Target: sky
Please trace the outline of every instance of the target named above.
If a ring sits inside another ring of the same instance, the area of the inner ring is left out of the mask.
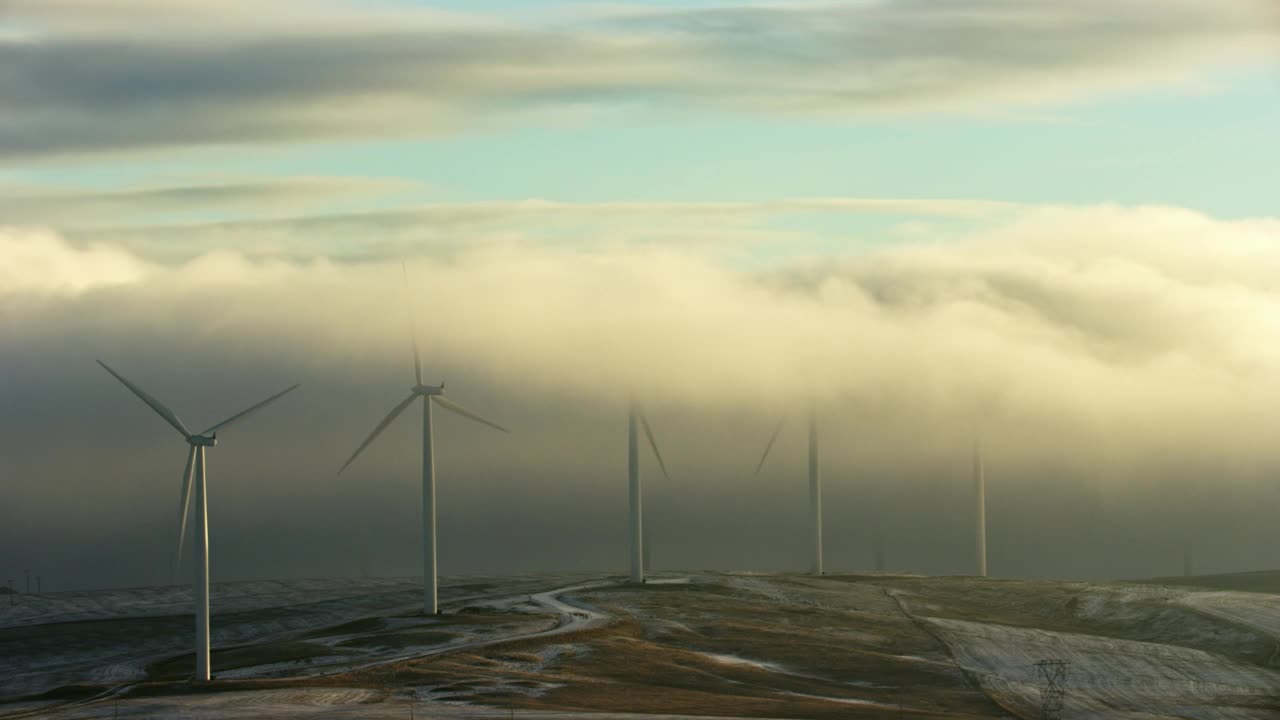
[[[1198,572],[1274,569],[1280,492],[1280,295],[1280,142],[1280,8],[1265,0],[896,0],[732,2],[329,2],[0,0],[0,581],[38,572],[50,590],[172,583],[183,440],[93,362],[102,359],[202,428],[296,381],[303,388],[222,435],[208,457],[213,579],[417,573],[419,552],[417,417],[400,419],[341,477],[336,469],[413,382],[409,332],[420,338],[428,382],[447,381],[451,398],[513,430],[508,436],[450,415],[437,422],[442,574],[626,570],[626,405],[634,395],[652,422],[672,477],[643,458],[655,568],[803,570],[807,564],[804,416],[812,406],[821,420],[828,568],[866,571],[879,548],[890,569],[943,574],[972,572],[972,447],[980,439],[987,471],[990,566],[994,575],[1099,579],[1178,574],[1186,546]],[[785,429],[760,475],[751,473],[779,417]]]

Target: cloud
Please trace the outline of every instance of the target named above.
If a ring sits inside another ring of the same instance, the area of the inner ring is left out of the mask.
[[[61,294],[77,294],[97,288],[138,283],[145,278],[151,269],[150,265],[124,250],[108,246],[93,245],[81,250],[71,246],[53,232],[39,229],[0,226],[0,298],[12,300],[14,296]]]
[[[914,240],[791,261],[767,270],[736,270],[719,256],[680,246],[613,244],[566,247],[530,242],[493,242],[411,261],[415,305],[432,309],[423,330],[439,341],[432,352],[446,364],[463,363],[513,383],[533,381],[568,392],[598,395],[612,388],[655,385],[666,400],[736,404],[747,386],[769,403],[818,391],[833,398],[871,396],[879,403],[933,404],[941,413],[960,412],[993,388],[1022,412],[1038,413],[1051,406],[1090,407],[1116,417],[1168,407],[1171,418],[1201,408],[1175,424],[1198,423],[1206,408],[1228,409],[1255,401],[1243,386],[1261,380],[1280,359],[1270,340],[1280,329],[1280,302],[1273,296],[1280,271],[1280,220],[1220,221],[1186,209],[1101,207],[1009,208],[971,228],[938,227]],[[160,328],[188,311],[316,358],[348,346],[395,346],[403,322],[386,308],[397,300],[397,252],[337,263],[321,251],[287,258],[252,258],[225,249],[178,262],[150,260],[104,245],[81,249],[46,231],[10,231],[2,246],[12,268],[0,290],[8,295],[126,285],[72,299],[78,318],[103,312],[126,331]],[[1063,388],[1098,388],[1083,396]]]
[[[927,218],[973,221],[1014,212],[1017,204],[975,199],[881,198],[830,197],[746,202],[572,202],[531,199],[516,201],[441,202],[354,212],[330,212],[233,220],[93,226],[49,221],[77,242],[103,242],[121,245],[153,259],[186,260],[208,247],[217,247],[255,257],[305,258],[320,253],[336,259],[357,260],[428,252],[443,256],[488,245],[533,244],[575,248],[619,244],[656,244],[738,252],[772,241],[800,253],[814,238],[776,227],[779,220],[817,215],[844,217],[869,216]],[[168,199],[169,191],[161,190],[154,193],[88,196],[87,203],[114,203],[122,198]],[[184,196],[188,189],[176,188],[176,194]],[[174,237],[185,238],[182,244],[171,242]],[[195,195],[212,200],[197,189]]]
[[[675,482],[653,476],[647,501],[665,567],[790,567],[804,556],[803,436],[793,419],[815,400],[822,423],[833,563],[857,568],[874,521],[885,523],[893,565],[943,573],[967,570],[966,455],[978,431],[987,449],[993,536],[1003,573],[1138,576],[1177,554],[1188,536],[1212,545],[1196,555],[1225,570],[1265,563],[1278,454],[1270,432],[1280,421],[1279,219],[1225,221],[1176,207],[1014,207],[964,224],[936,223],[912,229],[911,240],[743,269],[717,256],[674,245],[493,243],[451,254],[409,256],[410,298],[430,381],[445,380],[459,402],[514,429],[508,437],[442,414],[438,428],[445,572],[509,571],[541,567],[614,568],[625,558],[620,522],[625,509],[625,401],[632,391],[645,403]],[[167,427],[91,362],[101,356],[196,424],[213,421],[294,381],[304,387],[253,424],[226,434],[213,458],[219,575],[326,573],[350,557],[358,528],[378,539],[380,568],[415,569],[417,431],[408,421],[389,429],[347,478],[332,473],[411,383],[404,285],[397,257],[338,261],[318,250],[282,260],[222,250],[179,260],[144,257],[116,245],[82,246],[46,229],[0,232],[0,286],[0,452],[6,481],[0,528],[10,563],[38,567],[45,547],[65,548],[58,576],[120,582],[78,560],[77,543],[129,558],[133,581],[168,574],[160,542],[168,542],[182,449]],[[761,480],[745,485],[761,446],[780,414],[793,418]],[[143,529],[113,545],[109,527]]]
[[[112,5],[58,0],[9,3],[10,22],[26,34],[0,42],[0,92],[8,101],[0,123],[0,158],[216,143],[274,142],[441,133],[548,109],[585,107],[698,108],[753,112],[842,114],[983,109],[1006,103],[1059,103],[1116,89],[1195,80],[1217,64],[1272,59],[1278,32],[1262,0],[1078,2],[995,0],[738,4],[691,10],[634,8],[554,13],[546,20],[387,6],[297,5],[132,2]]]
[[[284,215],[306,211],[322,211],[331,205],[416,189],[415,184],[407,181],[373,178],[291,177],[286,179],[251,180],[193,185],[163,185],[106,190],[96,190],[84,188],[0,186],[0,215],[8,224],[45,225],[64,229],[113,222],[127,222],[153,225],[189,214],[241,217]]]

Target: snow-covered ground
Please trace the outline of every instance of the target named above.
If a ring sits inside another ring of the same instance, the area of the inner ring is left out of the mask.
[[[574,599],[571,593],[612,584],[612,581],[592,581],[530,594],[519,594],[487,598],[469,603],[471,607],[500,609],[528,614],[531,618],[519,627],[513,627],[488,635],[480,634],[469,628],[450,627],[458,636],[446,642],[405,646],[388,651],[377,651],[356,657],[331,657],[311,662],[290,664],[285,668],[292,677],[306,677],[343,673],[416,658],[421,658],[464,650],[473,650],[511,641],[545,638],[604,625],[610,616]],[[245,677],[262,677],[271,675],[274,668],[258,666],[240,674]],[[332,645],[348,636],[337,636],[318,641]],[[555,618],[548,622],[539,622],[535,613]]]
[[[154,588],[53,594],[23,598],[26,606],[18,605],[0,618],[11,623],[0,636],[0,697],[29,695],[73,682],[120,683],[141,680],[149,663],[191,650],[195,624],[189,607],[177,599],[184,591],[172,588]],[[311,581],[219,583],[211,601],[216,610],[211,623],[211,641],[215,647],[268,641],[281,636],[411,607],[420,589],[405,580],[371,581],[367,587],[345,580]]]
[[[623,712],[567,712],[522,710],[515,714],[506,710],[488,709],[452,702],[436,702],[405,694],[391,694],[354,688],[309,688],[220,693],[211,695],[181,696],[132,700],[118,705],[118,717],[124,719],[147,718],[197,718],[201,720],[258,720],[262,718],[345,720],[401,720],[412,716],[422,718],[455,718],[459,720],[505,719],[513,717],[541,720],[748,720],[734,715],[713,715],[639,714]],[[111,707],[82,706],[58,713],[57,720],[97,720],[112,716]]]
[[[606,579],[507,595],[473,595],[444,591],[470,608],[512,613],[513,622],[490,634],[458,623],[448,625],[453,638],[445,642],[378,649],[356,655],[331,655],[317,661],[295,660],[219,672],[219,679],[283,676],[298,678],[349,671],[444,653],[570,633],[608,624],[609,615],[573,597],[572,593],[613,584]],[[130,699],[115,703],[99,698],[92,702],[23,702],[0,705],[0,718],[36,716],[68,718],[100,716],[105,701],[123,718],[169,714],[226,717],[335,717],[402,716],[407,703],[385,692],[362,689],[321,690],[298,688],[285,690],[158,699]],[[244,587],[220,587],[222,598],[233,598],[238,611],[214,616],[225,637],[249,636],[261,642],[313,627],[329,627],[380,612],[414,612],[421,586],[398,589],[390,583],[374,583],[374,593],[353,593],[345,581],[306,581],[296,586],[254,583]],[[113,642],[72,653],[18,654],[0,658],[0,690],[9,695],[28,694],[69,682],[129,683],[141,679],[149,662],[182,651],[190,642],[190,632],[178,632],[181,640],[139,638],[140,642]],[[70,594],[42,616],[62,620],[74,614],[105,626],[138,622],[168,622],[174,597],[166,587],[151,593],[144,590],[105,591],[95,599],[90,592]],[[457,703],[457,693],[437,693],[420,687],[409,692],[431,715],[459,715],[456,705],[431,702],[440,699]],[[436,618],[412,616],[378,617],[374,625],[380,633],[433,628]],[[572,644],[556,644],[527,655],[537,661],[519,670],[530,673],[562,656],[590,651]],[[537,589],[572,577],[543,576],[497,581],[496,591]],[[496,675],[492,685],[471,687],[468,692],[530,692],[538,689],[505,682]],[[36,612],[24,612],[7,632],[42,633]],[[308,615],[283,633],[277,618],[247,622],[241,616],[274,615],[277,610],[288,615]],[[368,633],[355,632],[314,638],[309,642],[336,647]],[[307,608],[341,606],[342,612],[307,612]],[[255,600],[255,590],[266,590]]]
[[[1038,717],[1041,686],[1034,663],[1050,658],[1068,661],[1066,716],[1072,718],[1251,720],[1280,717],[1280,674],[1267,655],[1280,644],[1280,596],[1131,584],[1045,583],[883,575],[824,578],[790,575],[700,573],[656,578],[651,589],[580,575],[457,579],[442,587],[443,618],[419,615],[421,585],[409,580],[323,580],[229,583],[214,586],[214,648],[247,647],[254,663],[218,672],[219,679],[297,678],[300,687],[120,700],[119,717],[405,717],[414,702],[418,716],[481,717],[489,711],[476,705],[503,696],[560,708],[565,696],[595,703],[589,690],[574,696],[575,683],[611,687],[621,703],[666,686],[654,667],[706,685],[680,687],[707,699],[746,686],[745,702],[828,703],[861,718],[896,711],[899,698],[916,717],[941,717],[959,701],[971,717]],[[29,695],[70,683],[94,683],[106,693],[143,679],[150,663],[191,651],[190,593],[183,587],[24,596],[14,608],[0,607],[0,697]],[[0,720],[12,717],[101,718],[116,711],[102,698],[90,702],[0,703]],[[526,717],[615,720],[636,717],[620,712],[519,712]],[[273,647],[319,649],[315,656],[272,654]],[[342,688],[302,687],[305,682],[362,685]],[[466,682],[444,682],[449,672]]]
[[[0,655],[0,698],[33,695],[70,683],[120,684],[142,680],[150,663],[190,651],[195,633],[187,589],[163,587],[25,596],[0,617]],[[211,641],[214,648],[271,642],[362,618],[418,612],[422,586],[407,579],[257,581],[215,584],[212,593]],[[222,672],[228,678],[317,675],[430,654],[435,644],[376,650],[267,664]],[[445,609],[494,592],[475,592],[496,584],[523,594],[499,602],[529,601],[528,590],[540,590],[576,577],[545,576],[498,580],[468,578],[442,587],[441,596]],[[473,638],[464,633],[440,650],[466,646]],[[543,612],[559,610],[549,604],[539,607]],[[564,621],[566,625],[583,622],[577,617]]]
[[[1205,613],[1258,630],[1280,641],[1280,596],[1261,593],[1235,592],[1188,592],[1179,599],[1184,604]]]
[[[17,596],[14,603],[0,603],[0,628],[28,625],[90,620],[189,614],[193,612],[193,597],[190,585],[49,593]],[[421,587],[421,582],[403,578],[380,578],[376,579],[331,579],[213,583],[210,589],[211,605],[217,614],[307,604],[329,600],[410,593]]]
[[[1040,704],[1043,679],[1037,674],[1036,663],[1047,658],[1069,662],[1066,681],[1066,716],[1078,720],[1110,718],[1184,718],[1236,720],[1276,718],[1275,709],[1259,708],[1280,695],[1280,672],[1197,649],[1182,646],[950,619],[926,618],[950,649],[957,663],[983,686],[985,692],[1007,709],[1031,717]]]
[[[190,614],[194,611],[191,585],[148,587],[17,595],[0,602],[0,628],[64,622]],[[214,615],[315,604],[333,600],[352,601],[375,607],[421,602],[421,578],[324,578],[315,579],[221,582],[210,586],[210,603]],[[463,601],[493,595],[490,585],[500,585],[503,592],[518,592],[581,580],[587,576],[579,575],[535,575],[494,578],[481,576],[444,578],[439,591],[442,603]]]
[[[608,622],[608,615],[574,597],[572,593],[576,593],[613,584],[611,581],[595,581],[535,594],[530,597],[533,601],[561,618],[560,626],[546,635],[549,635],[598,627]]]
[[[1066,583],[953,578],[934,578],[900,583],[889,592],[907,613],[924,623],[948,647],[955,662],[994,701],[1019,717],[1038,717],[1045,682],[1035,664],[1046,659],[1067,661],[1065,718],[1176,718],[1248,720],[1280,717],[1280,673],[1277,669],[1280,596],[1133,583]]]
[[[751,667],[772,672],[786,672],[781,666],[774,663],[764,662],[750,659],[735,655],[728,654],[706,653],[698,653],[720,664]]]

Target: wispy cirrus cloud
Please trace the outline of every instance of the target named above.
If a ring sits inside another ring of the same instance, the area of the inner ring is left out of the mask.
[[[419,253],[453,254],[461,250],[502,244],[578,248],[633,244],[654,244],[737,252],[769,243],[813,242],[814,236],[792,233],[778,226],[779,221],[813,216],[906,218],[975,221],[1016,212],[1018,204],[982,199],[830,197],[747,201],[632,201],[574,202],[534,199],[507,201],[437,202],[352,212],[279,213],[268,195],[255,200],[242,219],[131,223],[122,212],[120,223],[64,223],[51,216],[42,221],[79,243],[111,243],[160,260],[179,261],[199,255],[206,246],[231,249],[251,257],[299,258],[322,252],[338,260],[364,260]],[[113,203],[123,198],[155,200],[159,207],[149,211],[146,204],[129,207],[133,213],[152,214],[172,202],[171,193],[185,199],[188,192],[205,201],[216,199],[199,188],[173,188],[167,191],[109,193],[102,197],[88,196],[88,204]],[[243,191],[250,196],[261,186],[249,185]],[[0,198],[0,208],[19,200]]]
[[[0,185],[0,219],[7,224],[38,224],[62,229],[100,225],[107,223],[156,224],[177,215],[196,213],[232,214],[241,217],[279,216],[308,211],[322,211],[336,203],[420,190],[422,185],[398,179],[351,177],[315,177],[295,176],[287,178],[240,180],[199,184],[153,185],[106,189],[68,187]]]
[[[629,7],[559,12],[544,20],[393,6],[181,2],[174,4],[139,0],[111,5],[76,0],[7,2],[10,37],[0,36],[0,159],[215,143],[277,142],[440,133],[548,108],[637,106],[659,112],[672,107],[783,113],[852,113],[984,108],[1005,103],[1057,103],[1118,88],[1191,80],[1215,64],[1274,56],[1279,31],[1265,0],[1125,0],[1061,3],[1044,0],[995,0],[774,3],[737,3],[715,8],[679,10]]]

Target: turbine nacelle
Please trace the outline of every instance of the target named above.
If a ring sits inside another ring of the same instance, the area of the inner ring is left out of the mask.
[[[445,409],[501,431],[509,432],[506,428],[490,421],[445,397],[445,387],[444,382],[437,386],[419,383],[411,387],[410,394],[392,409],[384,419],[379,423],[365,440],[353,453],[338,471],[340,475],[364,450],[375,438],[415,401],[420,397],[429,406],[432,402]]]
[[[189,444],[193,446],[212,447],[216,446],[217,442],[217,433],[213,433],[208,435],[192,435],[187,438]]]

